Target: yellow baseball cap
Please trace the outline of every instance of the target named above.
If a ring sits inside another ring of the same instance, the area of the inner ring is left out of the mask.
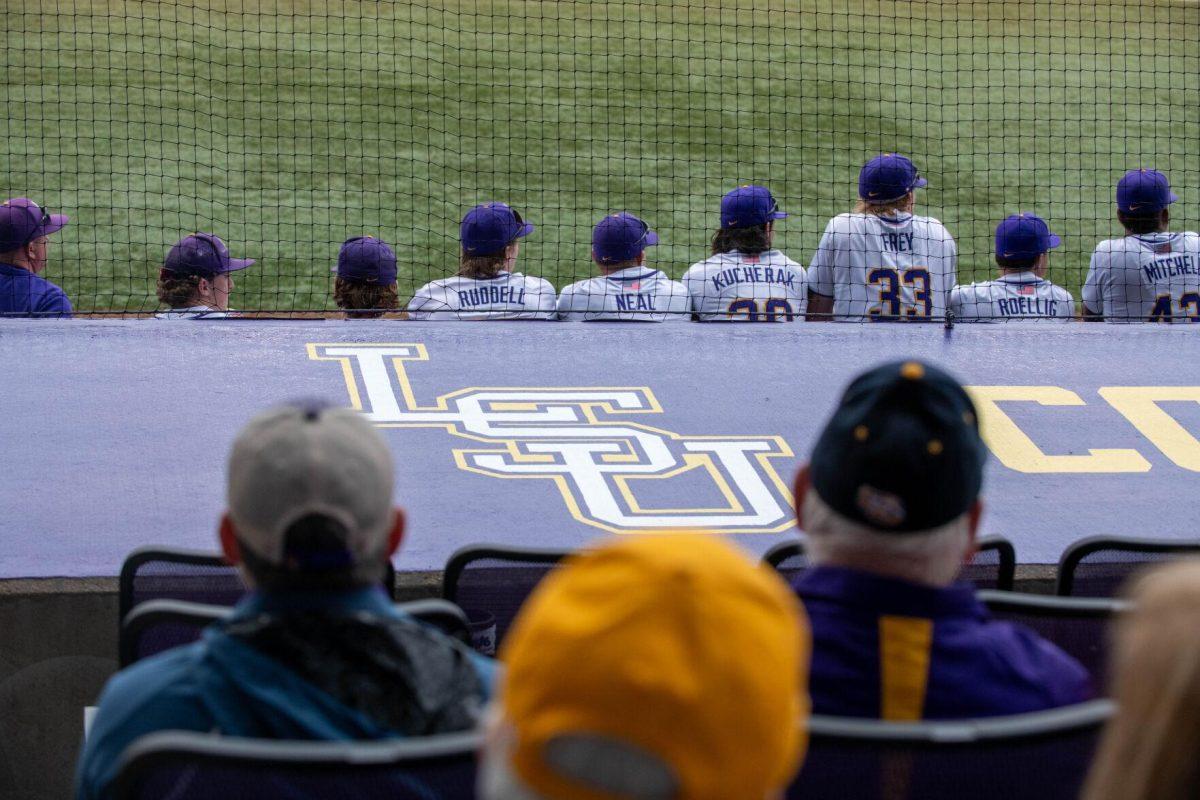
[[[500,653],[506,667],[498,700],[515,733],[512,768],[532,790],[557,800],[607,800],[640,796],[627,788],[629,771],[604,760],[605,742],[650,757],[673,785],[643,794],[698,799],[761,798],[786,786],[801,762],[806,742],[804,723],[809,711],[807,680],[811,643],[807,620],[793,592],[778,576],[714,535],[686,534],[622,538],[571,558],[543,581],[519,614]]]

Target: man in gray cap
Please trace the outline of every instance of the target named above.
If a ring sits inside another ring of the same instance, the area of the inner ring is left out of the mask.
[[[987,454],[972,401],[958,381],[931,365],[911,360],[882,365],[857,377],[848,387],[796,481],[796,510],[812,566],[793,584],[809,616],[814,640],[810,687],[814,713],[905,721],[1009,715],[1090,700],[1092,689],[1087,671],[1071,657],[1022,626],[991,620],[969,584],[955,582],[962,565],[973,556],[981,510],[980,493]]]
[[[227,559],[242,566],[252,593],[196,642],[135,664],[112,678],[105,689],[77,771],[77,798],[108,797],[122,751],[138,737],[160,730],[188,730],[264,739],[363,740],[471,730],[491,692],[494,665],[462,644],[396,611],[378,584],[404,533],[404,513],[392,504],[394,477],[389,447],[360,412],[302,402],[270,410],[251,421],[234,442],[228,466],[228,507],[218,530]]]
[[[13,198],[0,203],[0,316],[70,316],[73,310],[64,290],[39,276],[48,264],[49,236],[65,227],[70,219],[65,215],[51,214],[28,198]]]

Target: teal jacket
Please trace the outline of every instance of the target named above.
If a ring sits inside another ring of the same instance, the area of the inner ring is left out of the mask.
[[[76,778],[77,800],[106,798],[122,753],[135,739],[152,732],[178,730],[219,733],[227,736],[300,740],[371,740],[403,736],[297,675],[285,665],[224,631],[228,625],[267,614],[318,610],[325,613],[364,614],[380,618],[405,619],[380,590],[374,588],[334,593],[252,594],[236,606],[229,618],[205,630],[201,640],[138,663],[112,677],[102,692],[93,725],[80,757]],[[464,649],[450,639],[437,635],[432,645],[460,650],[470,661],[482,683],[485,700],[490,696],[496,670],[495,662]]]

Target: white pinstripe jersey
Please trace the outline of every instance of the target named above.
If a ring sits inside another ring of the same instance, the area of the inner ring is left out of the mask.
[[[690,267],[681,280],[688,290],[693,310],[701,321],[725,320],[744,321],[792,321],[803,316],[807,306],[806,274],[803,267],[778,250],[770,250],[757,254],[743,254],[736,251],[714,255]]]
[[[845,213],[832,219],[828,224],[807,272],[809,288],[814,292],[834,299],[833,318],[840,320],[889,320],[920,319],[945,316],[949,293],[956,281],[957,252],[955,242],[943,225],[936,219],[903,213],[883,217],[869,214]]]
[[[457,276],[431,282],[420,288],[409,303],[407,309],[410,319],[450,319],[471,320],[494,319],[555,319],[556,294],[552,285],[545,279],[516,272],[501,272],[491,279],[475,279]]]
[[[996,321],[1020,319],[1057,318],[1065,321],[1074,317],[1074,300],[1068,291],[1036,275],[1031,271],[1005,274],[994,280],[953,287],[948,305],[959,321]]]
[[[1082,290],[1083,303],[1087,308],[1111,321],[1200,322],[1200,236],[1193,232],[1167,233],[1142,234],[1101,241],[1092,255],[1088,275]]]
[[[661,271],[642,266],[635,266],[571,284],[563,289],[558,301],[558,314],[559,318],[588,321],[618,320],[656,322],[690,320],[690,302],[686,288],[680,283],[671,279]]]

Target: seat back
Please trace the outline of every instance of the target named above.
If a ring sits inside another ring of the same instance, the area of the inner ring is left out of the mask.
[[[979,541],[979,548],[972,561],[963,568],[960,579],[973,583],[978,589],[1012,590],[1014,584],[1016,560],[1015,549],[1011,542],[1001,537],[987,537]],[[805,553],[803,540],[793,539],[776,545],[765,554],[764,558],[788,583],[793,583],[810,565]]]
[[[482,614],[490,614],[495,618],[497,646],[503,638],[520,608],[536,586],[570,551],[560,550],[526,549],[483,544],[469,546],[459,550],[449,558],[443,574],[443,596],[463,609],[471,620]]]
[[[246,592],[238,568],[227,563],[220,553],[166,548],[148,547],[135,550],[127,557],[122,566],[119,579],[119,622],[138,605],[150,600],[163,599],[210,605],[233,606]],[[395,569],[389,563],[383,584],[390,597],[394,597]]]
[[[977,596],[987,607],[995,619],[1022,624],[1054,644],[1081,663],[1092,675],[1094,687],[1104,687],[1108,667],[1109,631],[1115,616],[1126,611],[1132,606],[1127,601],[1104,598],[1070,598],[997,591],[980,591]]]
[[[1113,597],[1117,595],[1122,585],[1134,574],[1150,565],[1189,554],[1200,553],[1200,541],[1153,540],[1124,537],[1092,537],[1075,542],[1065,550],[1059,561],[1056,592],[1059,596]]]
[[[114,794],[118,800],[249,800],[262,798],[388,800],[469,800],[474,797],[475,753],[482,741],[476,733],[451,734],[415,739],[357,743],[331,742],[284,742],[229,738],[197,733],[168,732],[152,734],[134,741],[122,756]]]
[[[902,723],[814,716],[810,721],[810,743],[802,769],[786,794],[796,800],[946,800],[966,798],[973,800],[1059,800],[1078,797],[1102,726],[1113,712],[1113,703],[1102,700],[1050,711],[973,721]]]
[[[173,648],[198,640],[204,628],[230,613],[230,607],[173,600],[151,600],[137,605],[123,620],[118,644],[120,667],[124,668],[135,662]],[[471,639],[466,617],[458,607],[447,601],[439,599],[424,599],[396,605],[398,610],[424,622],[469,645]]]

